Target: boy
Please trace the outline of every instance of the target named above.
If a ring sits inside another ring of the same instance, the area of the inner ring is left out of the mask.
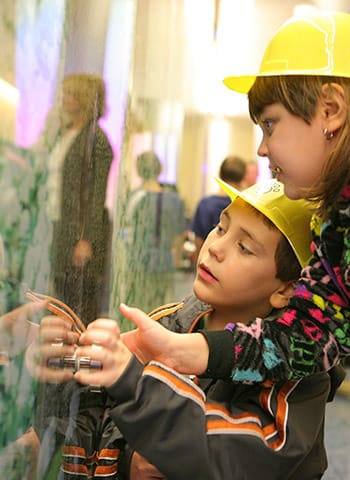
[[[74,375],[79,382],[104,385],[115,402],[109,414],[136,454],[134,458],[144,457],[162,473],[158,478],[168,478],[172,480],[195,478],[206,480],[229,478],[250,479],[287,479],[304,480],[321,478],[327,466],[326,455],[323,443],[323,429],[325,406],[330,390],[330,378],[327,373],[320,373],[296,382],[241,384],[208,378],[201,378],[195,381],[160,363],[152,362],[145,366],[138,362],[120,339],[120,334],[115,321],[100,319],[93,323],[81,337],[77,354],[103,363],[102,371],[96,373],[79,371]],[[283,195],[283,185],[273,179],[260,186],[256,185],[242,192],[220,182],[233,201],[223,212],[218,226],[209,234],[200,251],[193,295],[178,304],[167,305],[154,310],[150,316],[169,329],[178,332],[193,332],[200,328],[211,330],[223,329],[229,319],[247,324],[251,318],[259,317],[271,322],[287,303],[301,269],[307,262],[310,255],[309,213],[305,201],[290,201]],[[269,362],[275,362],[273,349],[267,343],[265,354]],[[122,305],[121,312],[130,319],[135,314],[132,310]]]

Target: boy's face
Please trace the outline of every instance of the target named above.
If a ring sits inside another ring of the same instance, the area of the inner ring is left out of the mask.
[[[219,224],[210,233],[206,239],[200,251],[197,266],[197,273],[194,284],[194,292],[199,299],[210,304],[217,310],[223,313],[227,310],[236,321],[245,322],[256,316],[266,316],[271,310],[270,295],[280,287],[282,283],[276,276],[275,252],[282,235],[277,229],[272,229],[265,224],[262,216],[258,215],[256,211],[242,200],[238,198],[222,212]]]

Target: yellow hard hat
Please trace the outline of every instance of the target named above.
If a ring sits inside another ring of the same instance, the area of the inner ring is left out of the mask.
[[[350,14],[338,12],[321,12],[305,16],[295,16],[286,21],[278,30],[267,46],[258,73],[250,75],[231,76],[224,79],[224,84],[229,88],[237,92],[246,93],[250,90],[257,76],[296,75],[310,75],[331,76],[350,77]]]
[[[270,179],[252,186],[247,189],[240,191],[218,178],[216,178],[217,182],[233,202],[239,197],[252,206],[268,218],[281,232],[286,238],[290,244],[301,266],[304,267],[308,264],[311,256],[310,245],[312,239],[310,226],[311,214],[306,201],[302,199],[296,200],[291,200],[284,195],[284,188],[283,184],[274,179]]]

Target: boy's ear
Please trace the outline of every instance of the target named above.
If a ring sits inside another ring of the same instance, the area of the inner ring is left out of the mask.
[[[330,132],[335,132],[341,128],[345,122],[347,113],[345,94],[344,90],[342,86],[336,83],[329,83],[322,86],[322,106],[324,114],[324,127]]]
[[[286,307],[290,298],[292,297],[295,285],[295,281],[291,281],[287,282],[281,282],[281,283],[280,287],[273,292],[270,297],[270,303],[272,307],[278,309]]]

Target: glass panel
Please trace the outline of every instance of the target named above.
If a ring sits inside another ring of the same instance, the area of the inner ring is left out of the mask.
[[[78,368],[99,367],[76,359],[70,349],[62,350],[73,337],[62,338],[56,315],[65,318],[77,336],[98,316],[117,319],[123,332],[133,327],[120,316],[118,306],[123,301],[148,311],[167,302],[177,301],[190,292],[193,275],[193,241],[189,232],[192,215],[200,197],[217,189],[213,180],[225,155],[235,153],[248,160],[255,158],[256,132],[247,116],[246,99],[225,90],[220,80],[240,64],[248,69],[261,55],[252,46],[262,44],[282,21],[291,15],[296,1],[278,2],[218,0],[1,0],[0,5],[0,100],[1,110],[0,137],[0,465],[1,479],[28,479],[85,478],[97,469],[115,479],[123,439],[103,415],[108,401],[104,389],[83,386],[62,377]],[[49,365],[40,365],[39,349],[46,339],[53,359]],[[266,162],[260,159],[260,175],[266,175]]]

